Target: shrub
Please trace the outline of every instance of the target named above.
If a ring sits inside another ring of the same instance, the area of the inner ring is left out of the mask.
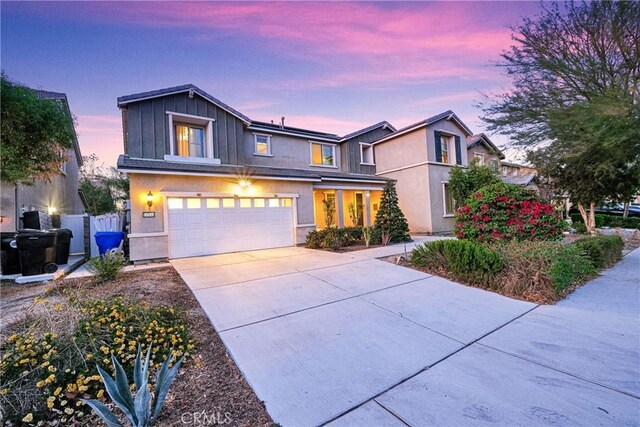
[[[472,284],[488,285],[503,268],[503,263],[499,254],[487,247],[471,241],[459,240],[440,240],[419,245],[412,252],[411,262],[414,266],[438,270],[444,270],[452,274],[454,278],[458,278]]]
[[[104,283],[113,280],[115,280],[127,264],[127,262],[121,254],[117,253],[113,255],[105,255],[101,257],[95,257],[88,261],[86,265],[87,270],[95,275],[100,282]]]
[[[594,214],[595,224],[596,222],[596,228],[601,228],[604,226],[609,226],[611,216],[602,214]],[[573,224],[581,223],[584,224],[584,221],[580,213],[571,213],[570,216]]]
[[[173,358],[187,356],[194,346],[188,334],[184,314],[171,307],[152,306],[143,301],[125,301],[121,298],[106,300],[75,301],[63,311],[53,310],[46,316],[37,318],[37,329],[47,331],[42,336],[26,331],[12,334],[0,348],[3,356],[0,366],[0,399],[3,408],[8,408],[2,415],[6,421],[18,422],[30,414],[34,425],[41,421],[45,424],[72,425],[82,422],[90,413],[80,399],[97,399],[105,403],[107,398],[96,367],[111,371],[111,361],[108,356],[112,353],[118,356],[127,372],[132,373],[138,344],[144,347],[153,346],[150,361],[150,366],[159,367],[173,347]],[[35,302],[43,304],[43,309],[49,311],[47,301],[37,298]],[[60,317],[57,321],[64,323],[64,328],[55,323],[56,316]]]
[[[381,198],[380,205],[375,220],[374,226],[382,236],[382,232],[387,232],[391,242],[411,241],[409,234],[409,228],[405,217],[398,204],[398,199],[394,181],[388,181],[385,185]]]
[[[508,240],[558,240],[562,238],[562,231],[567,225],[556,213],[551,205],[543,202],[534,194],[518,186],[507,184],[500,182],[482,188],[469,197],[466,204],[458,209],[456,213],[456,222],[454,231],[459,238],[484,242]]]
[[[493,246],[503,257],[505,266],[497,282],[499,291],[506,295],[542,303],[552,303],[558,299],[558,293],[594,274],[595,270],[586,256],[567,245],[555,242],[521,242],[514,241]]]
[[[624,241],[620,236],[614,235],[609,235],[605,236],[596,236],[583,238],[571,243],[580,249],[588,258],[595,268],[600,269],[607,268],[613,265],[622,258],[622,251],[624,247]]]
[[[478,164],[477,160],[472,160],[467,169],[456,166],[450,170],[448,185],[456,206],[463,206],[467,198],[483,187],[500,182],[498,178],[491,167]]]
[[[336,228],[333,227],[321,230],[315,230],[309,233],[306,238],[306,247],[313,249],[330,249],[336,251],[343,247],[351,246],[362,240],[363,236],[362,229],[359,227],[350,227]]]
[[[579,223],[574,223],[573,225],[577,233],[583,234],[587,233],[587,230],[585,224],[583,223],[577,222]]]

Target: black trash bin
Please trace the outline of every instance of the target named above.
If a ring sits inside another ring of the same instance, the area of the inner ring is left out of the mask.
[[[56,248],[56,233],[45,230],[19,230],[16,239],[17,247],[19,251],[21,270],[22,276],[30,276],[45,273],[52,273],[57,271],[58,267],[55,262]]]
[[[15,240],[17,232],[2,232],[0,235],[0,270],[3,275],[20,274],[20,261],[18,249],[11,246],[11,242]]]
[[[73,236],[71,230],[67,229],[62,229],[59,228],[55,229],[47,230],[56,233],[56,240],[55,263],[58,265],[67,264],[68,262],[70,250],[70,243]]]

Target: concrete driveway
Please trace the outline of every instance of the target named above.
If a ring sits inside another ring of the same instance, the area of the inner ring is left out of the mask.
[[[199,301],[244,375],[275,421],[285,426],[322,425],[474,425],[481,424],[526,425],[553,424],[570,425],[638,425],[640,414],[640,336],[638,332],[640,305],[638,277],[640,250],[630,253],[619,266],[579,290],[559,305],[541,307],[465,286],[375,259],[405,249],[399,247],[340,254],[296,248],[287,248],[175,260],[171,261]]]

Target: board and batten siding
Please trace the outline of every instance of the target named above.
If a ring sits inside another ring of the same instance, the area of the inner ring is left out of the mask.
[[[213,135],[214,157],[219,159],[224,164],[241,164],[244,155],[242,150],[243,122],[236,117],[196,94],[190,99],[187,92],[130,103],[126,109],[126,122],[127,154],[132,158],[163,159],[165,155],[170,154],[170,133],[167,111],[204,117],[213,118]]]
[[[360,143],[371,143],[387,135],[392,132],[387,128],[378,128],[357,136],[345,141],[341,144],[341,156],[343,160],[342,171],[350,173],[375,175],[376,171],[376,165],[362,165],[361,162]],[[375,161],[375,150],[374,152],[374,163]]]

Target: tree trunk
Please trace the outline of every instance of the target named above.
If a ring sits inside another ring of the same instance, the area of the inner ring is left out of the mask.
[[[624,204],[623,214],[623,218],[627,218],[628,217],[629,207],[630,204],[627,200]]]
[[[595,217],[594,215],[595,211],[595,202],[591,202],[589,208],[589,212],[586,211],[583,203],[578,201],[577,205],[584,223],[587,231],[590,235],[595,233]]]

